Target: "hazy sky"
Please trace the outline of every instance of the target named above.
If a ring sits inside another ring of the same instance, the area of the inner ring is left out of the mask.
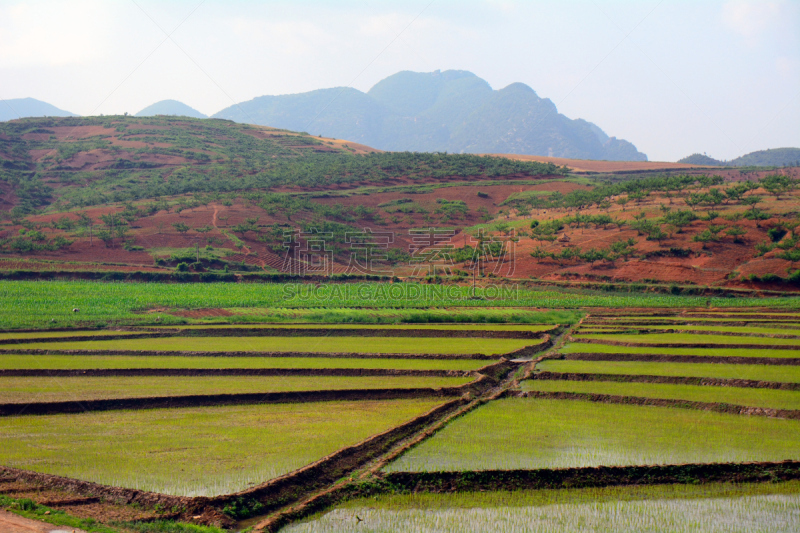
[[[602,1],[423,0],[387,1],[263,1],[75,0],[27,1],[0,0],[0,99],[34,97],[78,114],[134,113],[156,101],[169,98],[179,100],[207,114],[259,95],[291,93],[347,85],[366,91],[379,80],[400,70],[427,71],[453,69],[470,70],[498,89],[517,81],[528,84],[542,97],[550,98],[566,116],[594,121],[610,135],[630,140],[652,160],[674,160],[698,151],[726,160],[757,149],[800,145],[800,1],[684,1],[672,0]]]

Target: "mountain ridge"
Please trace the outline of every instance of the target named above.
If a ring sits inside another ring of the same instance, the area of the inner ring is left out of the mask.
[[[23,98],[0,100],[0,122],[21,118],[32,117],[57,116],[57,117],[78,116],[76,114],[63,110],[43,101],[31,97]]]
[[[800,148],[784,147],[751,152],[743,155],[730,161],[724,161],[718,160],[704,154],[696,153],[681,159],[677,163],[683,163],[699,165],[711,165],[736,167],[747,166],[797,166],[800,162]]]
[[[583,119],[573,120],[559,113],[553,101],[540,97],[530,86],[517,82],[495,91],[486,81],[467,71],[450,70],[427,73],[403,71],[381,80],[365,93],[349,87],[330,88],[289,95],[265,95],[225,108],[211,117],[302,131],[327,137],[344,138],[383,150],[467,153],[493,152],[603,160],[646,161],[647,157],[627,141],[608,135],[599,127]]]
[[[160,115],[173,116],[185,116],[195,118],[208,118],[208,116],[189,106],[179,101],[171,99],[166,99],[157,102],[146,107],[134,115],[138,117],[143,117]]]

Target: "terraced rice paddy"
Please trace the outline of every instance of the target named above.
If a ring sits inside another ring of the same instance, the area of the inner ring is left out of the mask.
[[[103,331],[91,330],[76,330],[74,331],[58,331],[18,332],[4,332],[0,333],[0,340],[11,339],[27,339],[50,338],[62,338],[76,336],[95,336],[100,337],[114,335],[134,335],[140,332],[132,331],[119,331],[107,330]]]
[[[792,531],[800,519],[800,481],[750,485],[690,484],[708,479],[686,474],[687,484],[581,489],[530,490],[511,484],[512,492],[494,492],[497,486],[469,489],[481,479],[534,475],[524,470],[606,466],[636,466],[638,483],[655,482],[659,464],[688,471],[685,464],[720,463],[738,476],[749,467],[764,479],[796,479],[790,465],[740,464],[800,460],[800,392],[791,389],[800,382],[800,339],[770,337],[800,334],[789,311],[771,315],[761,309],[709,316],[708,310],[650,318],[641,301],[660,301],[662,315],[675,298],[604,297],[593,300],[576,296],[576,302],[615,300],[618,314],[593,313],[565,338],[554,324],[407,324],[387,326],[352,324],[218,324],[172,325],[173,316],[158,327],[130,331],[159,332],[167,336],[106,339],[114,330],[0,334],[10,338],[42,341],[0,344],[0,370],[19,374],[0,373],[0,403],[36,403],[42,414],[17,416],[17,404],[0,417],[0,461],[2,465],[102,483],[178,495],[228,495],[288,474],[257,494],[225,504],[202,503],[233,518],[274,511],[275,502],[310,496],[360,471],[354,486],[376,489],[377,495],[333,505],[334,509],[290,526],[286,531],[764,531]],[[178,396],[297,392],[276,399],[293,403],[203,406],[178,400]],[[141,410],[123,410],[120,402],[92,402],[94,411],[72,414],[50,402],[147,398],[131,403]],[[418,480],[454,474],[468,481],[465,493],[440,494],[446,487]],[[530,379],[514,382],[527,371],[597,375],[586,380]],[[437,397],[432,389],[469,384],[470,396]],[[498,361],[528,346],[526,356],[547,357],[539,363]],[[580,359],[584,353],[606,358],[656,355],[646,362]],[[657,361],[659,355],[715,357],[690,363]],[[367,313],[365,309],[304,309],[303,313]],[[415,400],[387,400],[385,394],[406,395],[412,387]],[[330,454],[318,471],[297,471]],[[120,321],[129,314],[128,304],[114,304]],[[412,447],[402,448],[425,430],[431,435]],[[381,480],[366,472],[371,465],[389,475]],[[627,346],[576,342],[589,339],[618,342]],[[556,393],[556,398],[521,397],[535,392]],[[343,390],[358,390],[359,401],[348,401]],[[562,393],[595,394],[592,402]],[[562,311],[524,311],[552,318]],[[188,298],[182,289],[169,289],[172,298]],[[565,359],[547,351],[552,339]],[[100,350],[93,355],[63,354],[67,351]],[[74,341],[58,338],[84,335],[98,338]],[[483,473],[479,471],[514,469],[522,473]],[[119,296],[132,299],[136,294],[118,287]],[[440,426],[435,425],[460,409],[465,411]],[[527,338],[508,338],[519,332],[535,333]],[[21,354],[20,350],[45,350],[51,353]],[[616,330],[605,324],[633,322]],[[370,438],[365,448],[346,448]],[[625,303],[638,309],[624,316]]]
[[[644,326],[649,330],[680,330],[718,332],[725,333],[723,332],[763,335],[791,335],[800,336],[800,329],[795,329],[771,327],[745,326],[691,325],[653,325],[651,326]],[[586,333],[593,333],[603,331],[614,332],[602,326],[585,326],[581,328],[581,332]],[[625,330],[634,330],[637,328],[630,326],[619,326]]]
[[[603,374],[612,374],[642,376],[701,377],[723,379],[740,379],[771,382],[800,383],[800,366],[742,365],[698,363],[666,363],[607,361],[547,360],[537,364],[537,369],[542,371],[566,373]]]
[[[0,370],[25,369],[137,369],[146,368],[169,369],[263,369],[269,368],[292,369],[388,369],[411,370],[474,370],[495,362],[492,360],[464,359],[382,358],[340,358],[304,356],[298,357],[207,357],[181,356],[128,356],[106,355],[24,355],[0,353]]]
[[[734,405],[793,410],[800,410],[800,392],[794,391],[748,388],[648,383],[622,383],[602,381],[588,381],[529,380],[524,382],[522,388],[527,391],[558,392],[568,392],[678,400],[694,402],[723,403]]]
[[[348,501],[330,512],[287,528],[287,533],[325,532],[454,532],[481,533],[487,531],[507,533],[520,533],[532,531],[547,533],[598,531],[637,533],[675,532],[750,533],[755,531],[792,532],[800,519],[800,482],[787,482],[772,484],[745,484],[668,485],[583,489],[441,494],[395,494]]]
[[[635,344],[661,343],[676,344],[717,344],[721,345],[732,344],[748,344],[761,345],[766,344],[786,346],[786,345],[797,346],[800,350],[800,339],[770,338],[766,340],[760,337],[751,337],[729,336],[681,333],[648,333],[636,335],[615,334],[611,335],[577,335],[573,337],[578,341],[583,339],[590,340],[598,340],[619,342]]]
[[[797,350],[793,349],[770,350],[759,348],[729,348],[722,345],[718,348],[703,348],[683,347],[679,348],[661,347],[622,346],[598,344],[578,343],[571,343],[559,351],[564,354],[596,353],[619,354],[650,354],[696,356],[739,357],[800,358],[800,346]],[[758,343],[759,344],[768,344],[773,340],[768,338],[768,342]],[[734,339],[739,337],[728,337]]]
[[[781,461],[785,459],[800,459],[800,423],[792,420],[773,419],[662,407],[602,404],[582,401],[526,399],[511,398],[491,402],[452,422],[434,436],[411,450],[387,467],[387,471],[416,471],[559,468],[610,465],[637,465],[759,461]]]
[[[540,342],[536,339],[429,338],[384,337],[171,337],[161,338],[105,340],[68,342],[47,342],[16,345],[25,349],[52,350],[124,350],[222,352],[298,352],[321,353],[392,353],[425,354],[503,354]],[[2,345],[0,348],[7,348],[15,345]]]
[[[0,403],[19,403],[63,401],[142,397],[279,392],[356,389],[427,388],[456,387],[474,380],[469,377],[462,378],[401,376],[355,377],[303,376],[259,377],[242,376],[230,377],[153,377],[28,377],[0,378]]]
[[[0,464],[114,485],[180,495],[212,495],[236,492],[299,468],[341,448],[402,423],[435,407],[441,400],[409,400],[313,403],[99,412],[74,415],[30,416],[0,418]]]

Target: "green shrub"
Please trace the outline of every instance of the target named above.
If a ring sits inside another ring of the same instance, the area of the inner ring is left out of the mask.
[[[772,242],[778,242],[787,234],[787,230],[781,227],[774,227],[766,231]]]

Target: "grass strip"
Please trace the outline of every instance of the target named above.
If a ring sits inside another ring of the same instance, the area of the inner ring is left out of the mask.
[[[38,504],[27,498],[16,499],[0,494],[0,507],[25,518],[41,521],[56,526],[83,530],[89,533],[123,533],[118,529],[99,523],[95,519],[77,517],[63,511]]]

